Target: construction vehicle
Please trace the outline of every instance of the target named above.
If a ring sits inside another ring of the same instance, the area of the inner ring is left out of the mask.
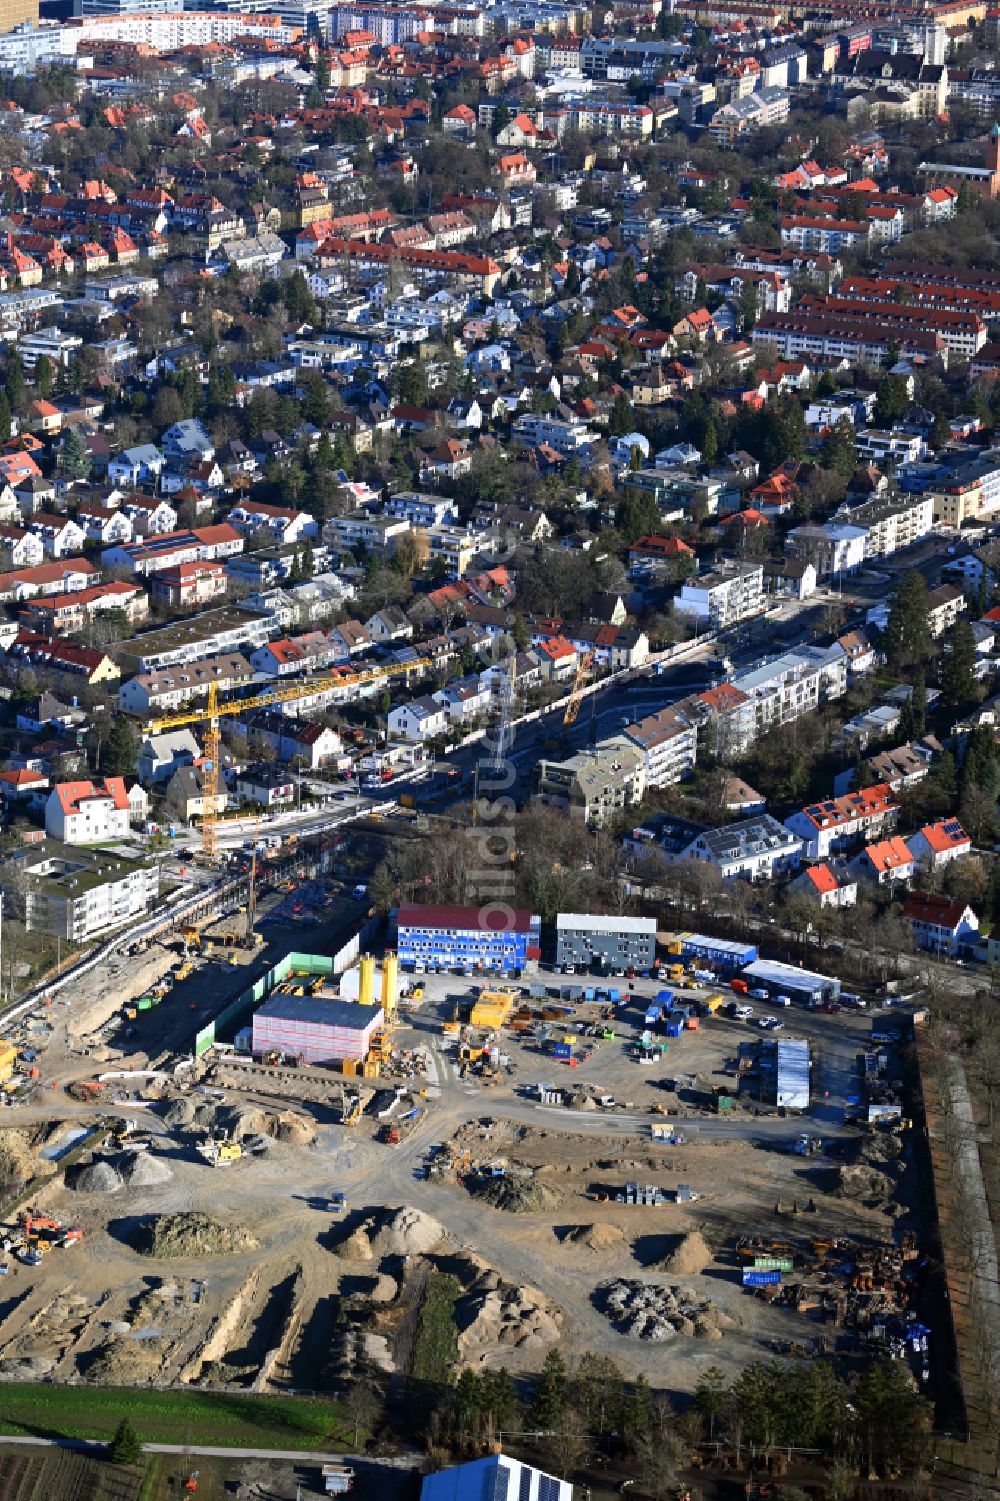
[[[196,1149],[202,1157],[214,1167],[226,1166],[243,1158],[243,1147],[238,1143],[223,1139],[210,1139],[203,1142],[198,1143]]]
[[[219,819],[219,782],[221,739],[220,721],[222,717],[271,708],[328,690],[344,689],[377,682],[395,675],[407,675],[432,666],[430,659],[416,658],[406,663],[393,663],[354,670],[350,669],[289,681],[262,693],[220,701],[216,682],[210,682],[205,707],[163,716],[146,721],[143,726],[145,734],[161,734],[174,729],[200,724],[205,726],[203,772],[202,859],[214,863],[217,858],[217,827]]]
[[[200,1471],[193,1471],[188,1474],[183,1483],[183,1488],[186,1493],[191,1494],[196,1493],[198,1490]]]
[[[200,951],[202,944],[202,939],[199,932],[196,928],[188,926],[182,929],[181,932],[182,941],[186,949],[190,951]]]

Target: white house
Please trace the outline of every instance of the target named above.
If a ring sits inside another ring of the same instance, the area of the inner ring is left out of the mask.
[[[428,696],[424,696],[391,709],[388,716],[388,729],[390,736],[416,742],[423,742],[444,734],[448,727],[448,715],[444,706]]]
[[[365,624],[365,628],[373,642],[384,644],[391,642],[411,639],[413,635],[413,627],[403,611],[397,606],[389,605],[374,613]]]
[[[175,731],[149,735],[142,741],[137,758],[137,772],[142,782],[150,786],[168,780],[179,767],[191,765],[200,757],[201,753],[198,743],[190,729],[183,728]]]
[[[492,693],[489,684],[476,677],[470,677],[447,684],[431,696],[444,708],[452,724],[463,724],[487,712],[492,704]]]
[[[792,889],[822,907],[848,907],[857,904],[857,882],[846,877],[839,879],[826,862],[808,867],[792,884]]]
[[[111,777],[100,782],[82,781],[58,783],[53,787],[45,806],[45,827],[47,835],[68,844],[95,844],[129,837],[130,805],[123,777]]]
[[[907,841],[910,852],[915,862],[931,870],[941,869],[952,861],[969,854],[972,847],[971,839],[956,818],[950,818],[924,827]]]
[[[125,450],[111,459],[108,468],[108,479],[112,486],[120,486],[130,489],[142,484],[156,484],[165,466],[165,456],[155,444],[142,444]]]
[[[715,865],[724,879],[769,880],[777,874],[797,868],[801,860],[802,840],[784,827],[772,815],[764,814],[751,819],[737,822],[719,828],[703,830],[682,851],[680,858],[684,860],[697,860]]]
[[[915,892],[906,902],[903,915],[910,922],[916,946],[941,954],[955,955],[962,946],[979,940],[979,919],[972,908],[959,899],[951,899],[946,896]]]
[[[40,513],[30,518],[27,528],[41,539],[45,554],[54,559],[59,559],[78,555],[87,540],[87,535],[83,528],[74,521],[66,517]]]

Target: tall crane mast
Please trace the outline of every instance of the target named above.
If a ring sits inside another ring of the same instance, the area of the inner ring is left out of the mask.
[[[221,718],[291,702],[329,690],[357,686],[424,669],[432,665],[429,659],[417,658],[411,661],[298,679],[250,696],[219,700],[217,684],[210,682],[205,707],[152,718],[144,726],[146,734],[156,734],[180,727],[205,724],[203,779],[202,851],[207,860],[215,860],[217,852],[218,799],[220,782]]]

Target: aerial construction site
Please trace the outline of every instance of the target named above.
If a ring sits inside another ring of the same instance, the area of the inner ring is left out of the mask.
[[[0,1378],[23,1383],[62,1382],[344,1396],[361,1377],[386,1389],[412,1373],[415,1326],[434,1278],[449,1278],[453,1367],[535,1376],[553,1347],[570,1362],[587,1351],[684,1402],[710,1368],[837,1353],[849,1366],[877,1344],[900,1352],[920,1389],[933,1386],[926,1297],[902,1061],[914,1009],[880,1026],[862,997],[804,1001],[740,979],[730,954],[711,965],[685,935],[658,935],[643,975],[571,982],[537,959],[493,973],[398,959],[406,938],[355,907],[344,937],[345,899],[319,878],[269,895],[258,915],[267,944],[234,939],[240,914],[201,922],[65,997],[39,1001],[9,1038],[1,1151],[11,1210],[3,1230],[6,1306],[0,1330]],[[779,1106],[775,1090],[798,1056],[806,1059],[802,1096]]]

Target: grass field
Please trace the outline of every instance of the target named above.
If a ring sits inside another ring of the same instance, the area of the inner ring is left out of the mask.
[[[142,1441],[305,1451],[340,1447],[348,1436],[333,1402],[224,1393],[0,1384],[0,1432],[53,1437],[110,1438],[123,1415],[128,1417]]]

